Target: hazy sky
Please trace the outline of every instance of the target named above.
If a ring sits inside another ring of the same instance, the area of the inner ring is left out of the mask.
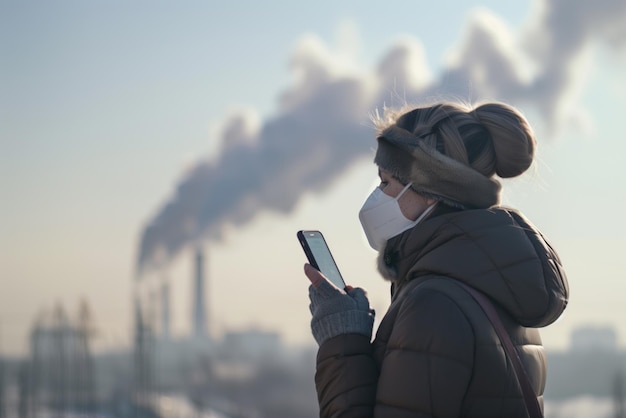
[[[182,336],[190,329],[191,244],[202,241],[206,252],[211,331],[217,337],[225,330],[253,327],[280,332],[289,343],[310,344],[307,281],[301,270],[305,259],[295,237],[297,229],[322,229],[348,282],[366,288],[381,320],[389,300],[388,287],[374,270],[375,253],[367,246],[356,213],[375,182],[376,168],[370,161],[375,143],[367,114],[382,106],[454,96],[467,100],[491,98],[510,101],[525,112],[540,138],[538,159],[531,173],[505,184],[504,203],[521,209],[549,238],[561,255],[570,279],[572,299],[564,318],[542,332],[547,348],[566,348],[572,328],[583,325],[615,325],[623,346],[626,336],[623,260],[626,236],[620,210],[625,206],[622,165],[626,144],[620,131],[626,88],[626,7],[621,0],[556,0],[544,11],[534,2],[448,1],[427,3],[400,1],[368,4],[360,2],[233,2],[215,7],[203,2],[139,2],[1,1],[0,11],[0,352],[18,353],[26,349],[29,330],[38,315],[61,303],[74,318],[82,297],[90,303],[98,333],[95,342],[102,348],[131,344],[133,295],[153,299],[163,280],[172,282],[173,331]],[[149,255],[172,253],[173,258],[160,269],[137,278],[136,267],[142,249]],[[143,232],[152,224],[149,246]]]

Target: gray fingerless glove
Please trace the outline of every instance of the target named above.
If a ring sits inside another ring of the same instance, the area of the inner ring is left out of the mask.
[[[338,335],[355,333],[364,335],[371,338],[375,314],[373,309],[370,309],[370,305],[364,290],[360,288],[355,288],[346,293],[323,280],[316,289],[313,285],[309,285],[310,310],[312,315],[311,326],[313,336],[319,345],[329,339]]]

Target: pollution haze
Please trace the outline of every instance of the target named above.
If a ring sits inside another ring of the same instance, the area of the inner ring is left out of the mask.
[[[291,344],[311,344],[306,280],[301,267],[306,260],[295,237],[298,229],[321,229],[348,284],[365,287],[380,319],[389,302],[389,288],[375,270],[375,254],[368,246],[357,219],[358,209],[375,184],[373,114],[386,108],[450,99],[466,101],[499,100],[514,104],[526,114],[539,139],[538,156],[532,171],[517,179],[504,181],[503,204],[521,209],[546,234],[561,256],[570,280],[572,298],[564,317],[541,334],[548,349],[567,349],[571,330],[583,325],[615,326],[623,347],[626,333],[622,255],[626,240],[619,209],[625,205],[621,159],[626,149],[621,130],[621,106],[626,95],[626,4],[622,0],[531,2],[465,2],[449,0],[426,6],[400,1],[386,3],[384,10],[357,2],[276,5],[210,6],[195,2],[184,4],[54,4],[38,1],[1,5],[2,65],[0,182],[3,196],[0,271],[0,352],[25,353],[32,325],[59,303],[74,313],[82,298],[91,304],[99,349],[112,349],[131,345],[134,300],[141,299],[158,312],[158,291],[165,282],[171,286],[172,334],[183,337],[191,330],[193,258],[197,247],[205,251],[209,326],[215,338],[230,329],[255,328],[277,331]]]

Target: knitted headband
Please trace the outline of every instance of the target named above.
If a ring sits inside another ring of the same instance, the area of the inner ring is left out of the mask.
[[[497,180],[487,177],[470,167],[439,152],[435,149],[427,145],[418,137],[394,124],[383,130],[378,138],[378,146],[374,162],[381,168],[388,171],[395,177],[405,183],[412,183],[413,187],[417,192],[440,197],[451,202],[473,208],[487,208],[499,204],[501,185]]]

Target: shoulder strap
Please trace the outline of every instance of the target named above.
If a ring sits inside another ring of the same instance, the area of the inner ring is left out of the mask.
[[[523,366],[519,355],[492,304],[487,297],[480,292],[461,282],[457,281],[477,302],[485,313],[492,324],[514,368],[515,373],[523,393],[529,414],[531,418],[544,418],[538,401],[527,374]]]

